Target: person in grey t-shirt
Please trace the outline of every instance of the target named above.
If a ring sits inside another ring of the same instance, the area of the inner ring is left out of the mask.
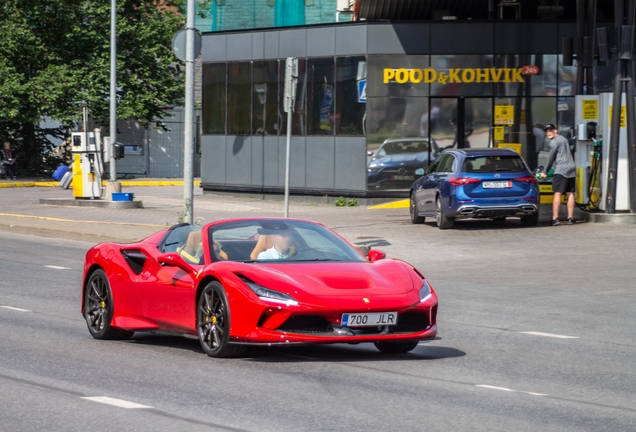
[[[562,195],[567,193],[567,204],[568,224],[573,225],[575,222],[573,216],[575,205],[575,196],[574,198],[575,186],[576,168],[573,156],[568,141],[562,136],[558,134],[555,124],[548,124],[545,128],[547,137],[551,140],[549,160],[545,168],[545,172],[540,175],[542,179],[547,177],[547,172],[554,166],[554,175],[552,181],[552,188],[554,193],[553,202],[552,218],[550,222],[550,226],[556,226],[560,224],[558,218]]]

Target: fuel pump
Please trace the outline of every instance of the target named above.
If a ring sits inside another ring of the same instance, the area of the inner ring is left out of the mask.
[[[575,98],[576,148],[574,157],[576,168],[576,202],[579,208],[586,210],[592,210],[598,208],[600,203],[600,184],[602,140],[598,139],[599,109],[599,96],[593,95],[580,95]]]
[[[73,178],[73,194],[76,199],[100,199],[102,194],[102,183],[103,165],[100,130],[96,129],[92,132],[76,132],[72,133],[72,148],[73,162],[72,166]]]

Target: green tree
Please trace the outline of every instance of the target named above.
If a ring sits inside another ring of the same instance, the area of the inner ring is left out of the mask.
[[[99,124],[108,126],[110,73],[110,0],[1,0],[0,5],[0,116],[0,141],[10,140],[17,149],[20,157],[18,161],[20,170],[33,173],[52,168],[60,161],[50,157],[51,146],[46,134],[58,137],[63,136],[67,127],[73,127],[81,117],[82,105],[88,105],[91,117]],[[172,37],[183,26],[185,0],[118,0],[117,25],[117,78],[118,118],[135,119],[143,122],[160,124],[165,115],[163,106],[181,104],[183,96],[183,80],[182,65],[174,56],[171,50]],[[38,125],[43,117],[50,117],[65,126],[57,130],[41,130]]]

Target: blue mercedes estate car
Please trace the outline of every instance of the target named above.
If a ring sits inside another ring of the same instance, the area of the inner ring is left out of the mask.
[[[538,182],[528,168],[521,156],[511,149],[499,148],[449,149],[441,153],[425,172],[418,173],[423,176],[414,182],[410,191],[410,214],[413,223],[423,223],[426,217],[436,218],[437,226],[441,229],[453,228],[455,220],[467,218],[490,218],[496,221],[502,221],[510,216],[519,217],[523,226],[536,226],[539,218],[539,199]]]

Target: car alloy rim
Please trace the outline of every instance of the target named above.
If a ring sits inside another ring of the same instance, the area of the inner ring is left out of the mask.
[[[437,221],[440,221],[441,213],[441,200],[438,198],[436,202],[436,211]]]
[[[106,282],[101,275],[95,275],[90,280],[87,294],[86,317],[90,328],[94,333],[98,333],[102,331],[106,324],[106,317],[108,313],[109,301],[109,296]]]
[[[414,215],[415,213],[415,204],[413,196],[411,196],[410,199],[410,209],[411,215]]]
[[[225,333],[225,321],[224,317],[225,305],[219,293],[215,290],[203,293],[203,302],[199,307],[199,333],[201,340],[207,349],[211,351],[217,350],[220,346]]]

